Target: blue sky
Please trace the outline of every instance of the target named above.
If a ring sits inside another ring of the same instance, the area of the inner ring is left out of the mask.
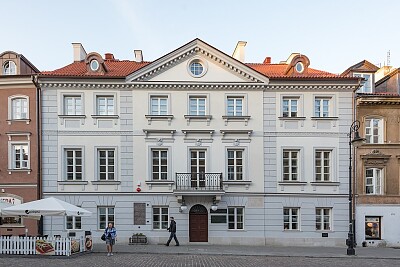
[[[400,1],[376,0],[353,1],[337,0],[326,1],[316,0],[296,0],[274,1],[248,0],[244,1],[230,0],[203,0],[199,1],[177,0],[131,0],[69,0],[65,1],[45,0],[26,1],[20,0],[0,0],[2,28],[0,51],[12,50],[23,54],[41,70],[52,70],[72,62],[72,42],[82,42],[87,52],[112,53],[119,59],[134,59],[133,49],[143,49],[144,60],[152,61],[190,41],[197,37],[231,55],[238,40],[247,41],[245,62],[262,62],[266,56],[271,56],[273,64],[285,59],[294,51],[307,55],[311,62],[311,67],[335,73],[340,73],[350,66],[364,59],[376,64],[384,64],[387,59],[387,52],[391,50],[391,66],[400,67],[400,35],[397,30],[398,14],[400,7]]]

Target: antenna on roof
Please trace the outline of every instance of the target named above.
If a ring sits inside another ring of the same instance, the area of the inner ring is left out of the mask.
[[[390,50],[388,50],[387,55],[387,66],[390,66]]]

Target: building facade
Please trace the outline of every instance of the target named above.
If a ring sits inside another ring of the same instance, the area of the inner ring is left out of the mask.
[[[11,51],[7,51],[0,54],[0,190],[0,200],[8,202],[14,205],[34,200],[40,199],[40,175],[39,130],[40,126],[38,101],[40,92],[36,83],[36,76],[39,71],[34,65],[22,55]],[[36,235],[38,232],[38,225],[37,221],[29,219],[23,219],[16,217],[1,217],[0,222],[0,235],[14,235],[25,234],[25,228],[28,234]]]

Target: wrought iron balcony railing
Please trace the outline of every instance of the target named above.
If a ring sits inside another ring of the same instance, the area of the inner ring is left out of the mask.
[[[190,190],[197,191],[195,190],[202,191],[217,191],[223,189],[222,180],[222,173],[176,173],[176,190]]]

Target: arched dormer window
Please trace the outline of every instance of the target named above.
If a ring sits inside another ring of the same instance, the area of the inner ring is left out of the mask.
[[[9,96],[8,107],[8,118],[10,121],[15,120],[29,120],[29,98],[28,96],[20,95]]]
[[[101,55],[95,52],[94,52],[87,54],[85,61],[87,69],[87,73],[91,73],[104,74],[106,71],[107,73],[107,68]]]
[[[16,65],[13,61],[9,60],[10,61],[6,61],[3,65],[3,75],[16,75],[17,73],[17,69]]]

